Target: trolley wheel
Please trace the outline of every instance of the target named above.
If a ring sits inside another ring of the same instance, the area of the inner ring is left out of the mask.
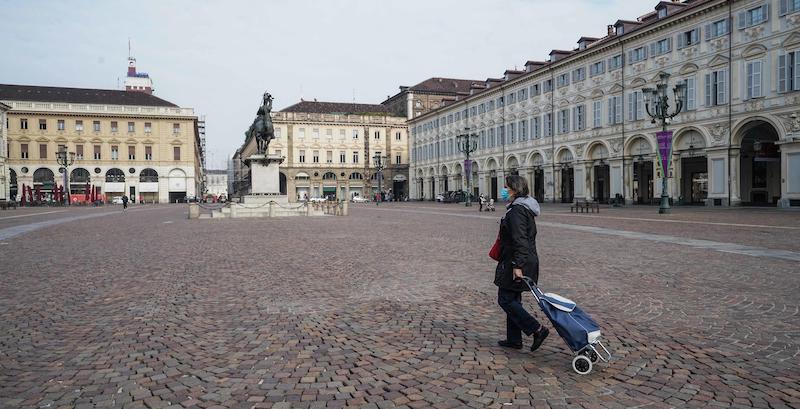
[[[588,356],[582,355],[578,355],[574,357],[572,364],[574,370],[579,374],[584,375],[590,373],[592,369],[592,363]]]
[[[596,363],[599,359],[599,358],[598,354],[593,350],[591,349],[587,349],[583,351],[583,354],[589,358],[592,363]]]

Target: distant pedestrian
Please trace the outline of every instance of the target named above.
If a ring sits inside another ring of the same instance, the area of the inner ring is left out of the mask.
[[[127,195],[123,195],[122,200],[123,207],[123,211],[127,209],[128,205],[129,199]]]
[[[510,202],[507,206],[507,210],[501,221],[498,237],[500,241],[500,258],[496,267],[494,283],[498,286],[498,303],[506,313],[507,331],[506,339],[497,342],[502,347],[522,349],[522,332],[529,336],[533,336],[531,351],[538,349],[549,333],[548,329],[538,322],[531,314],[526,311],[521,301],[523,292],[528,290],[527,285],[522,281],[523,275],[538,283],[539,262],[536,246],[536,238],[537,232],[535,219],[540,213],[539,203],[533,198],[529,196],[528,185],[524,177],[509,174],[505,179],[505,185],[501,193],[502,199]]]
[[[483,211],[483,208],[486,204],[486,197],[483,195],[485,194],[480,194],[479,197],[479,212]]]

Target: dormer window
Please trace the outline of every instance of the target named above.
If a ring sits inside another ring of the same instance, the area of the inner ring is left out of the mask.
[[[620,25],[616,27],[616,35],[620,35],[624,34],[624,26],[622,25]]]
[[[586,47],[586,41],[582,41],[578,43],[579,46],[579,50],[584,50]]]
[[[668,12],[666,7],[663,7],[658,9],[658,18],[661,19],[667,17]]]

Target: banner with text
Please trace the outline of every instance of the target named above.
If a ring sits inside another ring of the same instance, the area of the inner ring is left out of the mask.
[[[662,132],[657,132],[656,135],[658,148],[662,169],[663,175],[668,175],[668,171],[670,164],[672,145],[673,135],[673,131],[666,131]]]

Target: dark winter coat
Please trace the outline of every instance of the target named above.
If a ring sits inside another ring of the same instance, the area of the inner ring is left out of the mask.
[[[539,262],[536,247],[536,236],[537,232],[535,218],[540,212],[539,204],[531,197],[516,198],[507,208],[506,215],[501,219],[499,236],[501,245],[501,258],[496,267],[494,283],[500,288],[515,291],[527,291],[528,287],[524,282],[513,280],[513,268],[521,268],[524,275],[531,278],[534,282],[538,282],[539,268]]]

